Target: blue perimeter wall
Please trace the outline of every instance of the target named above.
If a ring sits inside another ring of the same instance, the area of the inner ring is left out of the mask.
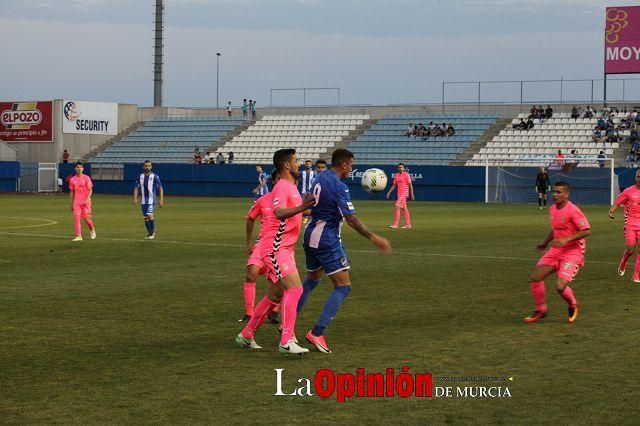
[[[17,183],[20,176],[20,163],[15,161],[0,161],[0,192],[15,192],[17,188]]]
[[[257,174],[253,165],[235,165],[155,164],[152,170],[160,176],[166,195],[193,196],[218,196],[251,197],[253,188],[257,187]],[[416,200],[484,202],[485,167],[421,166],[407,166],[413,181]],[[134,183],[143,168],[140,164],[124,164],[124,181],[104,180],[93,181],[95,193],[129,194],[133,192]],[[390,181],[387,188],[391,186],[391,179],[396,170],[394,166],[377,166],[356,164],[350,177],[345,182],[349,185],[353,199],[383,199],[385,193],[373,194],[368,193],[361,188],[360,181],[363,172],[369,168],[376,167],[385,171]],[[59,174],[63,179],[74,174],[73,163],[64,164],[60,163]],[[85,164],[85,173],[91,175],[91,164]],[[272,168],[265,165],[265,172],[270,173]]]

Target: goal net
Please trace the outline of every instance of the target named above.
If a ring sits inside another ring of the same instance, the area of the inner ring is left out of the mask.
[[[543,166],[546,170],[551,184],[562,180],[572,186],[571,201],[580,204],[612,204],[619,192],[618,178],[615,172],[613,159],[600,159],[590,156],[578,156],[568,159],[558,159],[551,156],[542,156],[534,158],[530,156],[525,158],[505,161],[495,159],[487,160],[485,164],[485,203],[537,203],[538,196],[536,185],[536,179]],[[551,199],[550,190],[547,198]]]

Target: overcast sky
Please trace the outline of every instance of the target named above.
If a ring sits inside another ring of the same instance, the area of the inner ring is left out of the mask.
[[[223,0],[166,0],[165,67],[164,104],[168,106],[216,106],[216,52],[220,52],[220,105],[231,99],[237,105],[243,97],[258,99],[258,106],[268,105],[271,88],[320,87],[340,87],[341,104],[380,104],[440,102],[443,81],[570,79],[602,78],[603,62],[604,7],[634,5],[638,1],[564,0]],[[154,0],[0,0],[0,37],[3,49],[0,70],[0,100],[27,100],[60,98],[131,103],[147,106],[153,103],[152,61]],[[482,100],[518,100],[519,84],[499,86],[484,85]],[[557,94],[556,85],[525,85],[525,99],[544,101]],[[477,86],[449,85],[446,100],[476,100]],[[589,98],[591,83],[566,83],[564,96]],[[309,104],[336,103],[334,92],[308,94]],[[274,104],[302,103],[301,93],[274,94]],[[640,93],[640,82],[627,82],[626,91]]]

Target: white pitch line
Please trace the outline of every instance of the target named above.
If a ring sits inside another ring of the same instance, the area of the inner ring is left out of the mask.
[[[0,227],[0,229],[9,229],[28,228],[48,226],[58,224],[58,222],[53,220],[45,219],[32,218],[20,217],[12,217],[0,216],[0,219],[7,219],[26,220],[41,221],[48,222],[43,224],[25,225],[21,225],[4,227]]]
[[[185,245],[200,246],[221,247],[244,248],[244,245],[219,243],[192,242],[184,241],[173,241],[157,239],[150,241],[142,239],[110,238],[111,237],[98,237],[98,240],[116,241],[125,242],[141,242],[155,244],[163,244]],[[536,261],[540,258],[527,258],[521,257],[499,256],[476,255],[458,254],[428,253],[420,252],[393,252],[402,255],[440,257],[450,257],[480,259],[505,260],[522,261]],[[8,232],[0,232],[0,235],[5,235],[46,238],[73,239],[69,236],[38,234],[31,234]],[[590,260],[586,263],[613,265],[618,265],[618,262],[596,261]],[[371,250],[349,250],[347,251],[359,253],[374,254],[379,252]]]

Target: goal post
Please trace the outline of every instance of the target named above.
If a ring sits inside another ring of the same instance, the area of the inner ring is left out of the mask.
[[[599,158],[592,156],[577,156],[570,158],[559,159],[552,156],[526,156],[514,159],[485,158],[485,203],[537,203],[537,194],[535,186],[536,179],[541,167],[545,168],[549,176],[551,183],[561,181],[569,183],[572,188],[572,201],[582,204],[612,204],[619,193],[618,177],[615,172],[614,158]]]

